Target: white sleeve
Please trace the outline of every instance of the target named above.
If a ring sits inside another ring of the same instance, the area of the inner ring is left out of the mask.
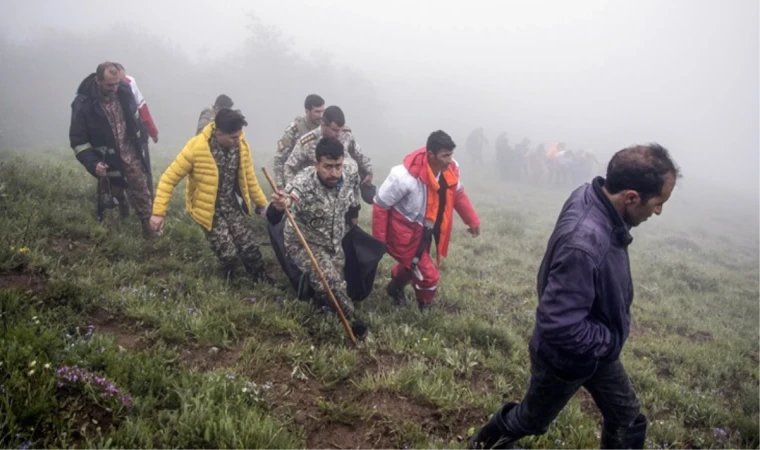
[[[130,81],[130,86],[138,108],[142,107],[145,103],[145,100],[134,78],[130,76],[126,76]]]

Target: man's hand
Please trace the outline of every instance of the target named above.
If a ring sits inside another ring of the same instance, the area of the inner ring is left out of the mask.
[[[280,190],[273,193],[271,198],[272,204],[276,210],[281,212],[285,210],[290,204],[290,197]]]
[[[95,167],[95,172],[98,177],[105,177],[107,172],[108,167],[105,163],[101,162],[98,162]]]
[[[163,216],[152,215],[150,219],[150,225],[154,232],[158,233],[162,230],[164,223],[165,217]]]
[[[478,237],[480,233],[480,227],[478,226],[476,227],[468,227],[468,229],[467,231],[474,237]]]
[[[368,174],[362,181],[361,184],[366,184],[371,182],[373,178],[373,176],[372,174]]]
[[[153,137],[152,138],[153,142],[156,143],[158,142],[158,135],[157,135]]]

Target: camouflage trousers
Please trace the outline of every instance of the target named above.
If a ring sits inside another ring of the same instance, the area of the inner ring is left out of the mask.
[[[122,205],[125,201],[125,193],[131,207],[135,210],[137,217],[146,225],[152,214],[152,197],[149,190],[147,173],[139,155],[131,145],[123,149],[120,153],[122,164],[122,175],[128,187],[125,189],[115,183],[99,183],[99,196],[105,190],[110,189],[110,194],[117,198]]]
[[[215,213],[211,231],[204,230],[207,239],[210,244],[212,250],[220,261],[223,269],[228,271],[234,268],[239,257],[249,275],[256,277],[264,273],[264,265],[262,256],[252,227],[251,218],[244,214],[238,207],[225,214]]]
[[[344,314],[348,318],[353,316],[355,308],[347,292],[347,285],[344,274],[345,257],[341,247],[336,251],[315,246],[311,246],[311,250],[332,292],[339,304]],[[307,253],[299,243],[295,245],[291,245],[286,248],[287,253],[302,272],[309,273],[309,282],[315,293],[315,298],[325,302],[332,308],[332,303],[317,273],[314,269]]]

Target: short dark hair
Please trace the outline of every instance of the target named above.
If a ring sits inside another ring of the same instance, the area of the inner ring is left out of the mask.
[[[607,191],[613,194],[626,190],[634,190],[639,193],[644,204],[651,198],[661,194],[666,176],[670,175],[677,179],[681,177],[680,169],[671,158],[667,149],[656,143],[631,146],[616,152],[608,163],[605,184]]]
[[[344,148],[342,143],[338,139],[331,137],[322,137],[318,143],[315,150],[315,157],[316,161],[320,161],[323,156],[329,159],[336,160],[344,156]]]
[[[105,72],[109,69],[115,69],[118,73],[118,67],[115,63],[108,61],[107,61],[98,65],[96,69],[96,76],[98,80],[104,80]]]
[[[323,106],[325,103],[324,99],[320,96],[316,94],[311,94],[306,97],[304,104],[305,110],[309,111],[313,108]]]
[[[123,65],[117,62],[113,62],[114,66],[120,71],[125,71],[125,69]]]
[[[438,155],[441,150],[446,149],[453,151],[456,147],[456,145],[452,139],[448,134],[441,130],[437,130],[430,134],[427,140],[426,150]]]
[[[337,106],[333,105],[326,108],[323,114],[322,119],[324,125],[328,126],[332,123],[334,123],[341,127],[345,126],[345,117],[343,111]]]
[[[223,108],[216,114],[214,122],[217,129],[225,133],[233,133],[242,130],[243,126],[249,125],[240,110],[234,110],[227,108]]]
[[[216,99],[214,106],[218,107],[219,108],[232,108],[234,104],[234,103],[230,97],[224,94],[220,94]]]

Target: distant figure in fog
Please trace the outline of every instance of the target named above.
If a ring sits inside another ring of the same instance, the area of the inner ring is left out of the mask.
[[[213,106],[208,107],[202,110],[196,129],[196,135],[200,134],[207,125],[214,120],[218,112],[222,109],[231,109],[234,105],[234,103],[230,97],[224,94],[220,94],[217,98]]]
[[[478,127],[469,134],[466,140],[466,149],[475,164],[482,164],[482,151],[484,145],[488,144],[488,140],[485,136],[484,131],[482,127]]]
[[[573,396],[582,386],[590,393],[603,416],[601,448],[644,448],[648,419],[640,410],[640,403],[619,357],[630,331],[630,309],[634,295],[627,247],[634,241],[628,230],[661,213],[681,173],[666,149],[656,144],[630,147],[617,152],[608,163],[606,178],[598,177],[576,189],[565,202],[548,243],[546,252],[538,272],[538,303],[535,325],[529,347],[531,374],[528,390],[520,403],[508,402],[468,441],[468,448],[514,448],[513,443],[524,436],[543,434]]]

